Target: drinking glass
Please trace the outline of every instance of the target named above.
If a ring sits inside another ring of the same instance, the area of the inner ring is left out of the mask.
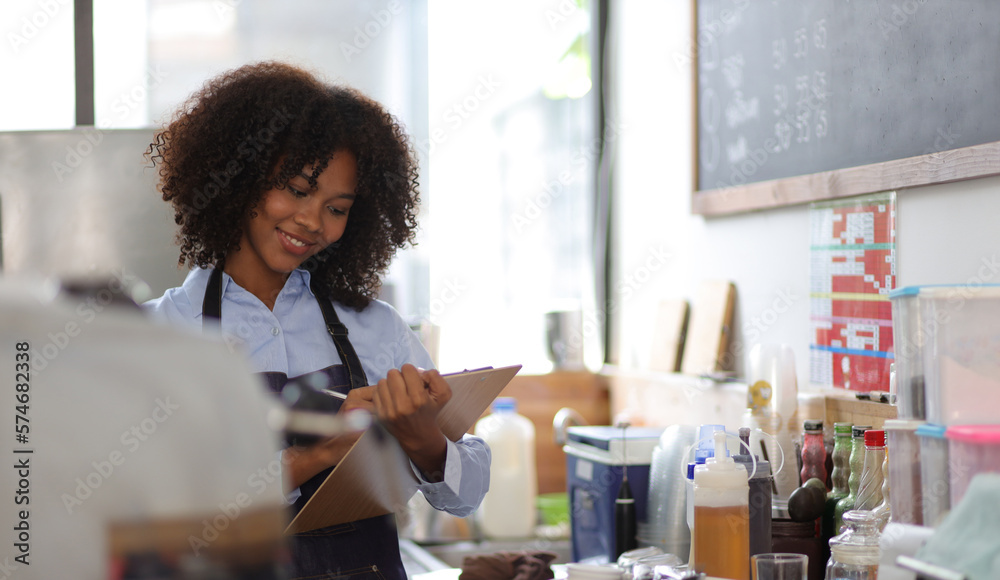
[[[803,554],[783,553],[765,553],[752,556],[751,560],[752,580],[807,580],[808,557]]]

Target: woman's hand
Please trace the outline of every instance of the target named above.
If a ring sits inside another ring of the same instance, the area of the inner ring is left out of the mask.
[[[285,449],[282,455],[282,462],[288,475],[286,492],[295,489],[322,471],[339,463],[360,437],[363,432],[359,431],[328,438],[309,446],[295,446]],[[360,389],[352,389],[337,413],[345,413],[360,410],[375,414],[375,406]],[[364,387],[369,390],[374,387]]]
[[[351,390],[370,402],[374,409],[374,414],[400,443],[404,451],[429,481],[442,481],[447,450],[447,441],[436,422],[437,413],[451,399],[451,388],[436,370],[422,371],[410,364],[405,364],[398,370],[392,369],[377,385]]]

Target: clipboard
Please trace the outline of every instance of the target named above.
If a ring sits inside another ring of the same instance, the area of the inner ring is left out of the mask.
[[[392,513],[403,509],[416,491],[418,482],[400,445],[381,425],[373,424],[362,435],[286,528],[285,534],[289,535]],[[445,436],[457,442],[477,421],[520,369],[521,364],[494,369],[490,368],[442,375],[452,389],[452,397],[438,413],[437,422]]]

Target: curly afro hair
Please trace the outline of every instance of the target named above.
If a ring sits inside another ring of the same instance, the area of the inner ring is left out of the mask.
[[[218,266],[242,238],[244,217],[253,215],[266,190],[283,187],[306,166],[313,165],[312,186],[336,150],[349,150],[357,157],[357,195],[342,239],[300,266],[310,271],[322,294],[361,311],[378,293],[382,276],[396,250],[413,243],[419,199],[416,160],[402,125],[379,104],[349,87],[326,85],[304,70],[283,63],[265,62],[236,68],[213,79],[189,98],[147,149],[147,156],[158,171],[163,199],[172,204],[179,227],[180,265]]]

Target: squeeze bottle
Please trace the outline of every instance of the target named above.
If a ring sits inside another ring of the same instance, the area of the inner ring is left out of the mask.
[[[687,465],[685,485],[686,493],[686,518],[690,533],[693,534],[694,526],[694,473],[697,465],[704,465],[707,458],[713,457],[715,452],[713,433],[717,431],[724,431],[726,426],[719,424],[702,424],[699,428],[695,448],[695,461]],[[693,562],[694,544],[692,540],[688,557],[688,562]]]
[[[749,547],[751,556],[759,554],[772,552],[772,494],[773,478],[770,473],[770,462],[759,459],[753,454],[749,452],[750,446],[750,428],[739,428],[739,436],[744,446],[739,454],[733,456],[734,460],[745,468],[748,474],[753,473],[752,477],[748,480],[749,488]]]
[[[726,432],[718,431],[713,434],[715,445],[715,456],[695,468],[694,485],[694,570],[712,576],[738,580],[750,580],[749,527],[749,494],[748,473],[744,467],[736,463],[726,452]]]
[[[493,402],[490,414],[476,422],[474,434],[484,439],[490,448],[492,456],[490,468],[490,485],[479,509],[479,522],[484,535],[490,538],[533,538],[536,520],[537,479],[535,457],[535,430],[531,421],[516,412],[516,399],[501,396]]]

